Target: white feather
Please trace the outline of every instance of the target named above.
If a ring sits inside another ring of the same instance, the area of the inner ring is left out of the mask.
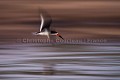
[[[44,19],[42,15],[43,14],[40,15],[41,19],[40,31],[40,33],[42,29],[44,24]]]

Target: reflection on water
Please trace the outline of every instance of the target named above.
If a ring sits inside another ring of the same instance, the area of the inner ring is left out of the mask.
[[[37,44],[17,44],[15,45],[1,45],[0,48],[0,80],[31,80],[35,79],[44,80],[81,80],[79,79],[88,80],[107,80],[105,79],[112,80],[119,80],[120,76],[120,63],[119,65],[120,59],[120,47],[118,46],[102,46],[102,49],[101,46],[88,46],[82,45],[75,47],[75,46],[63,49],[60,45],[45,45],[45,47],[41,46]],[[81,52],[74,52],[74,48],[75,49]],[[71,51],[72,48],[73,50],[73,52],[69,52]],[[80,50],[84,50],[85,48],[85,52]],[[71,45],[67,45],[65,46],[69,46]],[[64,44],[60,44],[63,45],[64,47]],[[62,49],[62,53],[61,51]]]

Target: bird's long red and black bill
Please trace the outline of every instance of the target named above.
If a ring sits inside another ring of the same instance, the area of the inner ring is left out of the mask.
[[[64,38],[59,34],[56,35],[58,36],[62,39],[64,40]]]

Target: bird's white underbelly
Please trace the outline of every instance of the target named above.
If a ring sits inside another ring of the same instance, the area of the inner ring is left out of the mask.
[[[39,35],[49,35],[49,33],[47,32],[43,32],[39,33]]]
[[[42,32],[38,34],[41,35],[56,35],[57,33],[56,34],[52,34],[48,32]]]

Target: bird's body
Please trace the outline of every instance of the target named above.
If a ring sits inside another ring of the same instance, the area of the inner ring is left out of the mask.
[[[43,35],[48,37],[49,39],[51,35],[52,36],[58,36],[63,39],[61,35],[57,34],[59,33],[54,30],[53,29],[52,31],[50,26],[52,22],[52,20],[50,16],[48,14],[44,13],[45,14],[40,14],[41,23],[40,27],[40,31],[38,32],[33,33],[33,35]]]
[[[50,33],[46,31],[42,32],[37,32],[36,35],[48,35],[48,34],[52,35],[56,35],[59,34],[55,31],[50,31]]]

